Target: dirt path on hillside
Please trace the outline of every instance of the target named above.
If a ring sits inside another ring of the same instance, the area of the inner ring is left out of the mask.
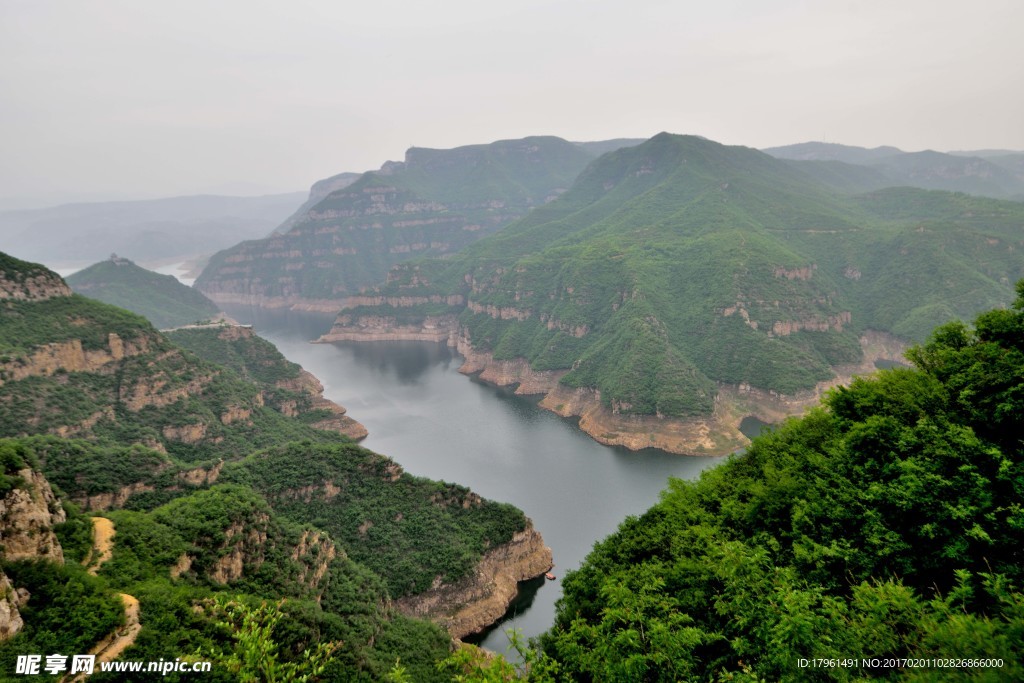
[[[116,530],[112,521],[102,517],[91,517],[93,528],[93,546],[82,564],[87,567],[90,574],[96,575],[103,564],[112,558],[113,539],[116,534]]]
[[[125,624],[111,632],[87,652],[96,656],[96,663],[113,661],[126,649],[132,645],[142,628],[139,617],[140,608],[137,598],[128,594],[119,593],[124,606]],[[112,557],[113,541],[116,531],[112,520],[100,517],[92,517],[94,542],[93,548],[82,564],[88,567],[89,573],[95,575],[101,566]],[[80,683],[86,680],[86,674],[82,673],[72,678],[65,677],[61,682]]]

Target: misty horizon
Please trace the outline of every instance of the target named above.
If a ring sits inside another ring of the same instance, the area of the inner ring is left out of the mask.
[[[1024,21],[1024,5],[998,0],[970,7],[954,2],[860,3],[839,7],[740,0],[708,6],[617,2],[530,2],[495,7],[455,0],[424,8],[385,3],[351,8],[312,0],[300,6],[253,6],[236,2],[147,6],[118,1],[88,7],[68,0],[5,3],[0,10],[0,110],[6,133],[0,141],[0,207],[32,208],[76,201],[127,200],[200,194],[247,195],[303,191],[316,180],[344,171],[368,171],[416,146],[442,149],[542,134],[578,141],[650,136],[660,131],[699,134],[720,143],[762,148],[819,140],[870,148],[889,144],[904,150],[1023,150],[1024,62],[1016,28]]]

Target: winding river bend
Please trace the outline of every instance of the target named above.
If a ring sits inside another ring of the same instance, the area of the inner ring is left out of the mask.
[[[558,580],[527,584],[506,620],[480,638],[482,646],[504,652],[508,644],[505,629],[515,627],[528,637],[539,635],[553,624],[555,601],[561,596],[560,579],[566,570],[578,567],[595,542],[610,534],[626,516],[640,514],[653,504],[671,476],[690,479],[722,460],[673,455],[654,450],[635,452],[597,444],[572,423],[536,406],[534,401],[457,373],[462,359],[441,343],[405,342],[312,344],[308,342],[330,328],[330,319],[229,310],[236,319],[254,323],[257,333],[275,343],[284,355],[316,375],[325,386],[325,396],[345,406],[351,416],[365,425],[370,433],[363,445],[393,458],[412,474],[464,484],[487,498],[512,503],[525,511],[553,550]]]

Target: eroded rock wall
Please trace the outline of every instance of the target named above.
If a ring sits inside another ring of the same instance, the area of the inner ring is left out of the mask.
[[[507,542],[490,550],[479,561],[471,574],[452,584],[445,584],[437,580],[432,588],[423,593],[398,600],[394,607],[408,616],[429,619],[446,628],[453,638],[462,638],[482,630],[500,619],[517,593],[518,582],[537,577],[549,570],[552,565],[551,549],[545,545],[541,536],[531,525]]]

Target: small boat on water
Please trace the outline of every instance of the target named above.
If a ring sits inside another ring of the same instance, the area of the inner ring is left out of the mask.
[[[549,572],[548,572],[544,575],[547,580],[555,580],[556,576],[553,574]]]

